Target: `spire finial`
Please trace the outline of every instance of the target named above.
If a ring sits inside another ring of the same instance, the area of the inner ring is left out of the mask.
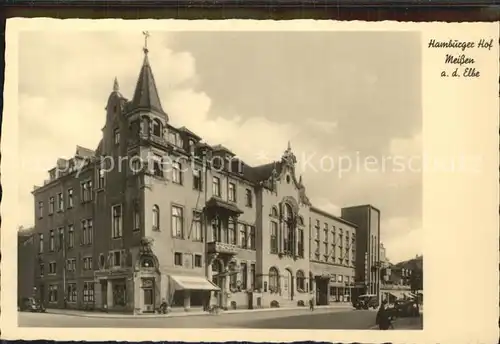
[[[145,54],[148,54],[149,51],[147,47],[147,41],[150,35],[148,31],[144,31],[141,33],[143,33],[145,41],[143,50]]]
[[[115,92],[119,92],[119,86],[118,82],[117,77],[114,78],[113,91]]]
[[[290,152],[291,150],[291,143],[289,139],[287,148]]]

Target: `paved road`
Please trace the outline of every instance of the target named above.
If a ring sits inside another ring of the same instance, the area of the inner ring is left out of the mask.
[[[228,314],[162,318],[125,318],[121,319],[111,318],[81,317],[67,315],[55,314],[19,313],[19,326],[24,327],[82,327],[91,328],[95,327],[120,328],[233,328],[298,329],[371,329],[375,322],[375,311],[357,311],[342,309],[318,309],[313,312],[306,310],[290,310]],[[395,324],[395,329],[422,329],[422,318],[409,318],[407,319],[399,319]]]

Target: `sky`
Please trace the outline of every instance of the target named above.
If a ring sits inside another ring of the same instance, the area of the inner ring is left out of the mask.
[[[186,126],[210,144],[224,144],[251,166],[263,164],[280,158],[289,141],[298,160],[297,173],[302,175],[307,194],[315,206],[340,216],[340,207],[370,203],[381,210],[381,239],[392,263],[422,254],[422,173],[408,162],[422,152],[421,68],[420,37],[416,32],[369,32],[151,32],[148,41],[149,57],[163,106],[174,126]],[[20,225],[28,226],[34,223],[33,185],[41,185],[59,157],[73,157],[76,145],[96,149],[105,119],[105,106],[116,76],[122,95],[131,99],[143,58],[144,37],[141,32],[49,31],[21,32],[19,39],[19,132],[20,180],[24,181],[19,187]],[[395,161],[403,162],[397,169]]]

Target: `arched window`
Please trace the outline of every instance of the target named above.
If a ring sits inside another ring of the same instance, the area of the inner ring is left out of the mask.
[[[279,286],[279,275],[278,271],[275,267],[271,267],[269,270],[269,290],[272,292],[278,292]]]
[[[160,214],[159,207],[156,205],[154,205],[153,208],[153,230],[159,230],[160,226]]]
[[[285,252],[289,254],[294,254],[295,250],[294,237],[294,229],[295,231],[293,220],[293,211],[291,205],[285,202],[284,207],[284,219],[285,233],[284,244]]]
[[[291,220],[293,217],[293,211],[291,205],[287,203],[285,203],[284,212],[284,216],[285,220]]]
[[[148,117],[144,116],[142,118],[141,116],[140,130],[141,134],[145,134],[145,135],[149,134],[150,130],[150,120]]]
[[[162,124],[159,119],[155,119],[152,124],[153,126],[153,135],[160,137],[162,136]]]
[[[297,288],[298,291],[301,292],[305,292],[305,276],[303,271],[302,270],[298,270],[296,274]]]
[[[150,257],[143,257],[141,260],[141,267],[146,268],[153,268],[154,266],[154,262],[152,258]]]
[[[278,211],[276,207],[274,205],[272,208],[271,215],[274,217],[278,217]]]

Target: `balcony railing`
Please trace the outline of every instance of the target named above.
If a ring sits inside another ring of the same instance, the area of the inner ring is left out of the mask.
[[[232,244],[220,242],[209,242],[207,245],[207,252],[210,253],[234,254],[238,253],[237,252],[237,246]]]

